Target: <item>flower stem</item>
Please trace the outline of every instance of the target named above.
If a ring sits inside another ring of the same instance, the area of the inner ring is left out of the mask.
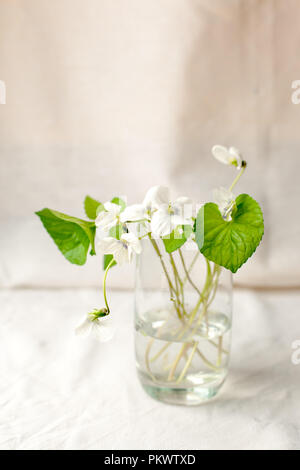
[[[107,299],[106,290],[106,280],[109,269],[110,269],[114,262],[114,258],[112,258],[107,267],[104,274],[103,281],[103,294],[106,307],[107,311],[107,314],[111,313],[110,312],[110,311]]]
[[[207,318],[207,314],[208,308],[214,299],[217,288],[221,270],[220,266],[214,264],[212,268],[209,261],[205,258],[207,269],[206,278],[202,292],[197,287],[192,280],[192,284],[199,296],[199,298],[188,319],[182,326],[174,334],[177,339],[181,339],[190,328],[193,328],[188,340],[183,343],[173,362],[171,362],[164,370],[169,370],[167,378],[169,382],[173,381],[180,362],[184,360],[182,371],[177,374],[176,384],[180,384],[186,376],[196,352],[207,367],[215,371],[219,371],[222,363],[222,354],[229,354],[223,347],[223,338],[219,338],[218,343],[214,343],[213,341],[206,338],[217,350],[217,356],[216,365],[209,361],[199,349],[199,342],[192,339],[202,321]],[[170,262],[174,276],[174,281],[170,277],[158,246],[155,240],[151,239],[151,235],[149,235],[152,244],[162,263],[169,285],[171,294],[175,296],[174,302],[178,316],[182,308],[184,314],[183,304],[180,298],[186,280],[191,281],[189,273],[190,267],[188,270],[182,253],[179,249],[179,254],[186,278],[183,281],[180,276],[173,256],[170,254]],[[152,349],[154,338],[152,338],[147,346],[145,356],[145,361],[147,370],[152,379],[156,381],[151,370],[150,365],[159,359],[174,342],[170,340],[165,344],[150,358],[150,350]],[[199,309],[202,303],[201,312]],[[192,263],[193,266],[195,260]]]
[[[174,292],[175,292],[175,290],[173,286],[167,270],[165,264],[158,246],[155,240],[152,238],[150,232],[148,235],[151,242],[156,252],[160,259],[164,272],[166,276],[171,293]]]
[[[222,362],[222,350],[223,340],[223,336],[219,336],[218,345],[218,353],[217,366],[220,367]]]
[[[175,372],[178,364],[181,358],[184,354],[189,346],[189,344],[184,343],[181,348],[179,353],[176,358],[169,373],[168,380],[168,381],[172,381]]]
[[[145,362],[147,370],[153,381],[156,382],[156,379],[153,374],[150,367],[149,358],[150,351],[153,345],[155,339],[153,338],[152,337],[148,343],[145,354]]]
[[[203,354],[199,349],[196,349],[197,353],[201,358],[206,365],[211,369],[217,372],[221,369],[220,368],[211,363]]]
[[[183,282],[180,277],[175,261],[172,255],[172,253],[169,253],[170,262],[173,270],[176,288],[176,299],[177,297],[178,306],[182,308],[183,314],[186,315],[186,313],[184,305],[184,295]],[[181,299],[183,300],[180,300],[180,294],[181,295]]]
[[[167,348],[173,344],[175,344],[171,341],[170,341],[162,347],[150,360],[150,362],[153,362],[160,357],[160,356]],[[181,329],[181,327],[178,329],[173,333],[171,334],[176,335]]]
[[[179,306],[180,306],[180,301],[179,301],[177,292],[173,285],[168,272],[161,253],[159,249],[158,245],[154,239],[152,237],[150,233],[148,235],[151,242],[160,260],[163,269],[166,276],[169,287],[170,294],[171,300],[174,300],[174,304],[179,318],[182,318],[182,314],[181,314]],[[176,302],[173,298],[173,294],[174,294],[176,298],[179,305],[178,306]]]
[[[172,342],[168,342],[150,359],[150,362],[153,362],[160,357],[163,352],[172,344]]]
[[[179,249],[179,254],[182,264],[185,274],[186,278],[194,289],[195,289],[201,298],[202,295],[200,291],[196,285],[194,283],[191,278],[188,270],[186,266],[182,252],[180,248]],[[198,256],[198,253],[197,254]]]
[[[178,337],[178,338],[182,338],[184,334],[192,324],[197,314],[199,308],[202,302],[205,304],[206,296],[205,294],[211,283],[211,268],[208,260],[205,257],[205,259],[207,266],[207,270],[206,281],[202,292],[200,295],[196,305],[191,313],[189,320],[187,324]],[[200,323],[205,313],[205,306],[204,304],[204,308],[199,318],[199,319],[198,323]]]
[[[231,191],[232,191],[234,187],[237,183],[244,172],[247,166],[246,162],[244,160],[242,163],[242,167],[240,171],[234,180],[229,189]]]
[[[190,274],[200,254],[200,252],[197,246],[197,252],[190,265],[187,269],[188,274]],[[183,281],[184,285],[186,283],[187,279],[188,279],[186,275],[185,276],[185,277]]]
[[[218,348],[218,344],[212,340],[209,340],[209,343],[213,345],[214,347]],[[224,354],[228,355],[229,353],[229,351],[222,347],[221,352]]]
[[[179,377],[176,382],[178,384],[181,382],[184,377],[190,366],[196,350],[198,345],[198,341],[197,343],[196,341],[191,352],[190,356],[189,356],[184,368],[181,373]]]

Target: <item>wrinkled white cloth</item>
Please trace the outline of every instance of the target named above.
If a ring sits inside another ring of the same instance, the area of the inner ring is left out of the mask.
[[[0,290],[1,314],[0,339],[0,449],[270,449],[300,449],[300,365],[294,365],[291,360],[293,342],[300,338],[299,308],[300,304],[300,292],[272,292],[236,291],[234,298],[233,345],[230,374],[217,398],[199,407],[179,407],[162,404],[147,396],[140,386],[135,373],[133,339],[133,298],[131,292],[111,291],[111,307],[118,327],[114,339],[108,343],[78,339],[74,334],[74,328],[84,313],[101,303],[101,293],[93,289],[56,290]]]

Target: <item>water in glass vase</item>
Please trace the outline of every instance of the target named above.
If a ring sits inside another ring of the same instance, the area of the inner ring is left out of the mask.
[[[179,318],[173,307],[154,310],[145,314],[144,319],[140,317],[136,323],[135,337],[137,366],[138,372],[142,385],[151,396],[165,402],[177,404],[198,404],[213,397],[217,392],[226,378],[228,369],[231,327],[231,322],[228,316],[217,310],[209,310],[193,319],[191,314],[188,318]]]

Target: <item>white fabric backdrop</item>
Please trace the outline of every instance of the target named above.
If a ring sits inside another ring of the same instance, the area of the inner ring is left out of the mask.
[[[0,182],[1,220],[0,245],[0,286],[57,286],[96,285],[100,277],[100,262],[93,260],[85,269],[68,266],[32,212],[46,206],[78,215],[82,215],[82,200],[87,193],[104,201],[117,194],[126,194],[131,202],[141,200],[147,187],[158,183],[170,185],[176,194],[190,195],[200,201],[210,198],[212,187],[231,182],[232,169],[220,167],[210,156],[210,148],[215,142],[240,147],[249,162],[249,169],[238,190],[248,192],[261,202],[265,213],[266,234],[256,256],[235,277],[243,285],[299,285],[300,273],[299,252],[299,195],[300,107],[291,103],[291,82],[300,78],[298,54],[300,43],[299,17],[300,5],[298,0],[164,0],[155,3],[144,0],[20,0],[10,1],[0,0],[0,79],[6,81],[7,103],[0,106],[0,146],[1,168]],[[132,284],[126,275],[116,270],[112,278],[113,285],[124,287]]]
[[[216,399],[202,406],[188,407],[165,405],[147,396],[139,384],[135,373],[133,343],[133,301],[130,293],[114,292],[111,304],[118,329],[110,343],[100,343],[92,339],[80,340],[72,333],[84,312],[99,300],[99,290],[89,289],[35,290],[0,291],[1,314],[0,345],[0,449],[240,449],[299,449],[300,423],[300,366],[292,363],[292,343],[300,338],[299,309],[300,293],[256,293],[244,291],[237,292],[234,299],[233,345],[229,376]]]

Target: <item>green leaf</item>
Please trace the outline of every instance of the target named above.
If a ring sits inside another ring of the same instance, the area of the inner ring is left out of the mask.
[[[104,255],[103,260],[103,269],[105,270],[113,258],[113,255],[109,254],[105,254],[107,255]],[[111,266],[112,267],[116,265],[117,264],[116,261],[114,261]]]
[[[122,199],[118,197],[114,197],[111,201],[111,202],[120,206],[121,206],[121,211],[123,211],[125,209],[126,205],[125,201]]]
[[[264,224],[262,211],[258,203],[247,194],[241,194],[236,199],[236,207],[232,214],[232,221],[226,221],[224,220],[216,204],[212,203],[205,204],[199,211],[196,222],[196,241],[201,252],[206,258],[230,270],[234,273],[240,268],[255,251],[261,240],[264,232]]]
[[[86,221],[46,208],[36,213],[40,218],[45,228],[61,252],[67,260],[74,264],[83,265],[86,261],[89,246],[91,245],[93,254],[95,252],[94,248],[95,228],[94,223]]]
[[[123,229],[122,225],[119,224],[114,227],[111,228],[109,232],[109,236],[113,237],[119,240],[124,230]],[[103,258],[103,266],[104,270],[105,270],[112,259],[113,257],[114,256],[110,254],[106,254]],[[115,266],[117,264],[114,260],[114,263],[112,263],[111,267]]]
[[[104,207],[102,203],[94,199],[87,195],[84,201],[84,207],[87,217],[93,220],[96,219],[96,218],[99,213],[100,212],[104,210]]]
[[[163,242],[167,253],[171,253],[177,250],[178,249],[185,243],[192,232],[192,227],[188,225],[183,225],[185,226],[179,226],[169,235],[165,237],[163,237]]]

